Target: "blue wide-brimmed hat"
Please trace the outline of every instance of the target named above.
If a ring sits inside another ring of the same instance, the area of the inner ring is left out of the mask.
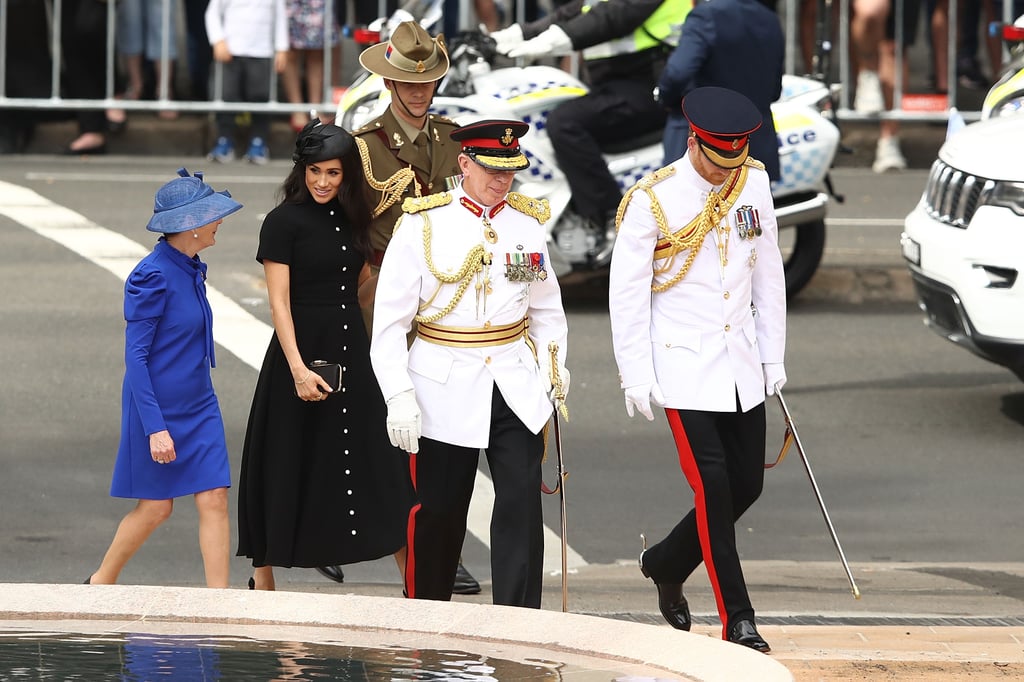
[[[183,167],[177,171],[179,176],[163,185],[155,194],[153,215],[147,225],[147,230],[158,233],[171,234],[195,229],[220,220],[242,208],[242,204],[231,199],[228,191],[217,192],[203,181],[203,172],[196,172],[193,176]]]

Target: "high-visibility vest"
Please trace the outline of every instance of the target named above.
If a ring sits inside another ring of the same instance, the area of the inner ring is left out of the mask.
[[[603,59],[620,55],[637,53],[664,44],[673,47],[678,45],[684,20],[692,6],[692,0],[665,0],[647,19],[644,23],[629,35],[614,39],[582,50],[584,60]],[[608,0],[587,0],[581,12],[586,13],[594,6]]]

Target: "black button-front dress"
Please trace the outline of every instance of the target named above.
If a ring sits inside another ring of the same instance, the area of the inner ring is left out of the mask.
[[[365,259],[354,246],[345,212],[336,200],[322,206],[311,199],[301,204],[283,204],[270,211],[262,225],[257,259],[289,264],[291,307],[298,347],[305,364],[318,359],[343,365],[342,390],[319,402],[304,402],[295,395],[294,381],[276,334],[270,342],[256,386],[243,448],[239,488],[239,556],[251,557],[254,566],[311,567],[344,564],[376,559],[391,554],[404,546],[408,514],[414,498],[406,454],[391,446],[385,429],[386,407],[369,362],[369,341],[357,298],[358,277]]]

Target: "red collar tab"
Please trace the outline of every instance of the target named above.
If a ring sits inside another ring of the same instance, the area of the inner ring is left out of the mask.
[[[485,209],[477,204],[467,197],[464,196],[460,198],[460,202],[463,206],[477,217],[481,217],[484,213]],[[506,206],[506,201],[502,200],[488,211],[487,212],[487,217],[492,218]]]
[[[460,204],[472,213],[477,217],[480,217],[483,213],[484,209],[480,206],[475,203],[467,197],[460,197]]]

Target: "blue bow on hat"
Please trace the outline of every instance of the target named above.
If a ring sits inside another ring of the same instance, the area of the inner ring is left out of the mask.
[[[184,167],[177,171],[179,177],[167,182],[156,192],[154,200],[154,213],[147,225],[147,230],[165,234],[172,234],[195,229],[216,222],[241,209],[243,205],[230,198],[230,193],[226,190],[217,192],[203,181],[203,172],[197,172],[191,176]]]

